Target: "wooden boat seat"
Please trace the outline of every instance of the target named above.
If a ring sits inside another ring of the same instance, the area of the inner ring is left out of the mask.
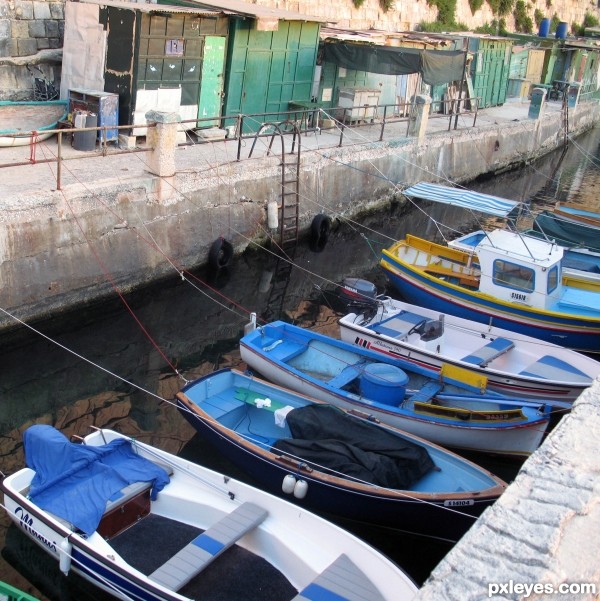
[[[545,355],[518,373],[522,375],[546,379],[555,380],[559,379],[578,382],[588,382],[591,378],[571,364],[549,355]]]
[[[361,374],[362,370],[360,366],[348,365],[336,376],[327,381],[327,384],[335,388],[342,388],[351,382],[355,379]]]
[[[176,591],[180,589],[199,573],[216,558],[234,544],[247,533],[258,526],[266,517],[268,512],[262,508],[250,502],[245,502],[197,537],[151,574],[149,578],[171,590]]]
[[[426,322],[429,319],[421,315],[407,311],[403,311],[385,320],[373,325],[371,329],[375,332],[381,334],[394,338],[400,338],[406,336],[409,331],[414,327]]]
[[[291,600],[294,601],[312,601],[329,599],[343,601],[383,601],[383,597],[374,585],[363,573],[346,555],[342,554],[338,558]]]
[[[514,348],[514,344],[511,340],[499,337],[474,352],[462,358],[461,360],[481,367],[485,367],[493,360]]]

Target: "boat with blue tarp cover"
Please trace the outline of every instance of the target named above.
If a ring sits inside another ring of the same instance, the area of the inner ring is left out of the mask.
[[[85,437],[82,444],[73,443],[49,425],[33,425],[23,433],[26,467],[3,479],[4,507],[15,525],[58,561],[62,573],[74,572],[122,600],[185,601],[215,598],[244,601],[295,601],[320,597],[351,601],[391,601],[412,599],[418,588],[402,570],[378,551],[346,531],[300,507],[258,489],[110,430],[99,430]]]
[[[600,252],[600,239],[598,233],[598,228],[585,223],[580,223],[568,220],[561,216],[549,211],[543,211],[536,215],[532,225],[532,229],[526,231],[527,234],[547,240],[554,241],[564,247],[575,248],[579,247],[588,249],[595,252]]]
[[[407,302],[482,323],[492,323],[498,327],[584,352],[600,352],[600,281],[580,278],[562,273],[563,248],[556,244],[515,232],[497,229],[487,233],[471,252],[432,242],[410,235],[382,251],[380,264],[391,284]]]
[[[240,353],[243,361],[271,381],[290,389],[344,408],[361,411],[382,422],[447,447],[500,454],[525,456],[537,449],[548,425],[550,406],[543,403],[513,398],[486,389],[487,380],[473,371],[446,364],[438,371],[411,363],[392,353],[377,352],[281,321],[276,321],[259,327],[243,336],[240,341]]]
[[[570,408],[573,402],[600,374],[600,361],[561,346],[499,328],[489,323],[480,323],[412,304],[383,295],[378,295],[375,287],[370,281],[346,278],[340,292],[340,297],[347,307],[347,313],[339,319],[341,339],[371,350],[395,354],[410,362],[440,371],[444,363],[474,370],[487,379],[487,388],[505,394],[526,398],[542,400],[558,408]]]
[[[596,228],[600,230],[600,213],[582,208],[578,205],[571,203],[557,203],[557,205],[554,209],[554,214],[564,219],[564,220],[576,223],[583,223]]]
[[[503,491],[505,484],[486,470],[434,444],[391,427],[374,422],[366,413],[347,411],[293,392],[236,370],[224,369],[203,376],[185,386],[177,395],[178,408],[201,436],[270,491],[287,495],[298,504],[347,518],[419,534],[455,541],[466,532],[485,508],[491,505]]]

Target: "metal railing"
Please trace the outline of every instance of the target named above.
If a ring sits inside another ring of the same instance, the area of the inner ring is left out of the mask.
[[[409,137],[410,122],[414,119],[413,113],[414,105],[410,103],[398,104],[373,105],[339,108],[312,108],[269,113],[241,114],[186,120],[180,122],[186,132],[200,130],[205,126],[219,125],[226,133],[225,138],[221,137],[217,141],[237,141],[236,161],[242,160],[242,151],[247,141],[252,140],[251,155],[259,138],[272,138],[276,129],[278,134],[293,136],[291,152],[294,152],[295,140],[298,131],[305,133],[338,132],[337,141],[333,146],[343,147],[348,130],[356,131],[366,128],[371,132],[375,132],[374,140],[383,141],[387,134],[395,139],[399,136]],[[62,165],[65,161],[78,160],[93,157],[148,152],[152,150],[146,147],[122,148],[111,144],[117,140],[109,140],[109,131],[125,132],[129,138],[132,131],[156,126],[152,123],[145,125],[100,126],[81,128],[60,128],[43,132],[57,135],[57,156],[39,159],[35,157],[36,138],[41,132],[15,133],[14,138],[30,138],[31,151],[29,160],[18,162],[0,163],[0,169],[35,163],[56,163],[56,189],[61,191]],[[429,119],[448,119],[448,130],[452,129],[452,118],[456,130],[458,116],[473,115],[472,128],[476,125],[479,99],[470,99],[436,101],[431,104]],[[95,142],[99,144],[98,149],[88,150],[81,156],[65,156],[64,148],[67,137],[70,146],[77,133],[98,132]],[[211,143],[216,140],[192,139],[191,134],[184,143],[190,145]],[[399,131],[397,124],[406,124],[406,130]],[[355,140],[349,144],[361,143]]]

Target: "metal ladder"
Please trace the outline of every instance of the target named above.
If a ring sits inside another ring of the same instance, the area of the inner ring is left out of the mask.
[[[278,239],[272,250],[276,256],[269,296],[263,318],[279,318],[283,310],[286,294],[294,264],[294,259],[298,241],[299,223],[299,207],[301,139],[300,131],[297,124],[291,120],[280,123],[263,124],[256,134],[249,156],[251,156],[257,139],[264,129],[274,128],[267,151],[267,157],[271,154],[276,135],[281,139],[281,191],[280,195]],[[291,161],[286,161],[285,136],[291,132],[292,136],[292,146],[289,154],[294,156]]]

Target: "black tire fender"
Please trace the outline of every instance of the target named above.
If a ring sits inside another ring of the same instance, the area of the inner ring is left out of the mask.
[[[330,217],[324,214],[320,213],[313,218],[310,229],[310,250],[314,252],[322,252],[326,246],[331,230],[332,221]]]
[[[209,250],[208,259],[209,266],[214,270],[218,270],[229,265],[233,257],[233,245],[223,237],[220,237],[213,242]]]

